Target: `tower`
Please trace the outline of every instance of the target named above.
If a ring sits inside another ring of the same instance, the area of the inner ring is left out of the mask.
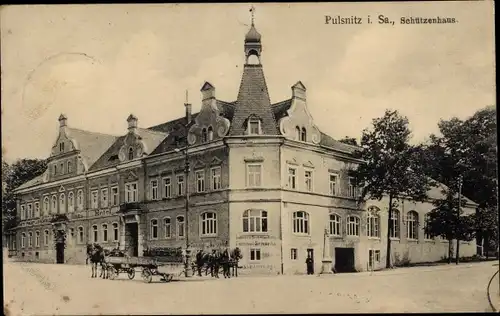
[[[245,43],[244,48],[246,60],[245,58],[245,64],[253,63],[253,60],[249,57],[255,56],[255,63],[260,64],[261,62],[261,56],[262,50],[261,37],[260,33],[256,30],[254,22],[254,17],[255,9],[252,5],[250,11],[252,15],[251,20],[251,27],[245,37]]]

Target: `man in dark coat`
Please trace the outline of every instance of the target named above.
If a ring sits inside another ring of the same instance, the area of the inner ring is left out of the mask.
[[[313,273],[313,261],[310,255],[309,254],[306,260],[307,273],[308,275],[312,275]]]
[[[198,274],[200,277],[202,276],[201,271],[204,263],[203,262],[203,250],[200,249],[197,253],[196,256],[196,262]]]

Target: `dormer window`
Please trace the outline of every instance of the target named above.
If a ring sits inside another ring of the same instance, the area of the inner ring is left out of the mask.
[[[248,134],[253,135],[259,135],[260,133],[261,128],[260,124],[260,120],[253,118],[248,121]]]
[[[133,160],[134,159],[134,155],[133,148],[129,148],[128,157],[129,160]]]
[[[210,126],[208,129],[208,141],[212,141],[213,139],[213,128]]]
[[[54,171],[54,175],[57,175],[57,165],[54,165],[54,169],[53,167]]]
[[[203,128],[202,131],[202,143],[208,142],[207,141],[208,138],[207,129]]]
[[[306,142],[307,140],[306,128],[305,130],[304,126],[301,130],[300,139],[301,141]]]
[[[64,152],[64,142],[60,142],[62,143],[59,143],[59,146],[60,152]]]

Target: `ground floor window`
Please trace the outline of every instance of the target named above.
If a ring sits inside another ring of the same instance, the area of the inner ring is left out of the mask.
[[[375,263],[379,263],[380,261],[380,250],[376,250],[370,249],[369,252],[369,266],[372,267]]]
[[[298,250],[296,248],[292,248],[291,251],[291,260],[297,260],[298,254]]]
[[[45,230],[44,233],[44,245],[46,245],[46,247],[49,243],[49,230]]]
[[[259,249],[250,249],[250,261],[260,261],[261,259],[261,250]]]
[[[78,226],[78,235],[77,239],[78,243],[82,244],[83,242],[84,244],[84,229],[81,225],[79,228]]]
[[[112,224],[113,228],[113,241],[118,241],[119,237],[118,223],[114,223]]]
[[[96,243],[98,242],[98,229],[97,225],[93,225],[92,227],[93,231],[93,242]]]

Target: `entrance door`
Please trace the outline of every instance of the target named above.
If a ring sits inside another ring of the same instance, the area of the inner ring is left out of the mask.
[[[59,242],[57,243],[56,244],[56,263],[59,264],[64,264],[64,243],[60,242]]]
[[[307,248],[307,258],[311,258],[311,272],[309,273],[314,274],[314,249],[309,248],[308,250]]]
[[[336,272],[353,272],[357,271],[355,269],[354,248],[341,248],[337,247],[336,249],[335,247],[335,268]]]
[[[138,224],[136,223],[127,223],[125,229],[125,249],[127,249],[127,253],[131,256],[137,257],[138,255]]]

